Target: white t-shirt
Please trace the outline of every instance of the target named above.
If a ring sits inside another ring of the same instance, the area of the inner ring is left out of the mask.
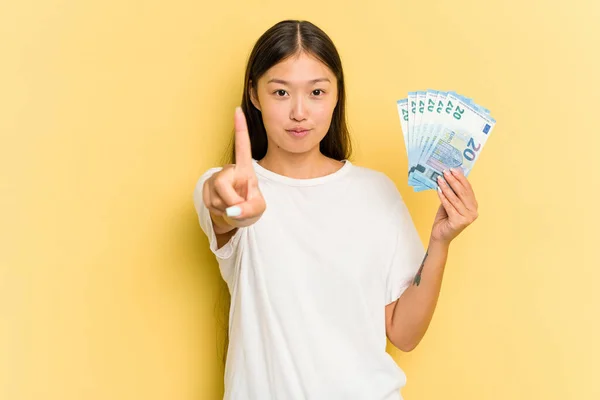
[[[253,164],[267,207],[259,221],[250,227],[239,229],[227,244],[218,249],[209,213],[202,200],[203,181],[222,168],[210,168],[199,180],[193,193],[201,227],[207,236],[231,295],[229,326],[229,345],[225,370],[225,400],[401,400],[400,390],[406,383],[406,376],[386,350],[385,306],[398,298],[411,283],[425,255],[425,250],[406,207],[394,183],[384,173],[355,165],[346,160],[342,168],[331,174],[313,179],[296,179],[277,174],[262,167],[254,159]]]

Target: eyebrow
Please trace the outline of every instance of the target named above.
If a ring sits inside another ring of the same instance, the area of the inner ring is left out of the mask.
[[[284,80],[278,79],[272,79],[268,81],[267,84],[272,83],[277,83],[285,85],[289,85],[289,82]],[[315,83],[324,81],[331,82],[328,78],[319,78],[312,80],[308,81],[308,83],[313,84]]]

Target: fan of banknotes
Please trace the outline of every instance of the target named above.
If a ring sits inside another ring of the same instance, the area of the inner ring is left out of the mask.
[[[415,192],[438,188],[437,179],[447,169],[460,167],[466,177],[470,173],[496,123],[489,110],[477,104],[471,99],[452,91],[447,92],[433,90],[408,92],[408,97],[397,101],[397,106],[407,152],[409,167],[408,182]]]

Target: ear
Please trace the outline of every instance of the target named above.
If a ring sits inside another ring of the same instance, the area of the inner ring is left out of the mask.
[[[249,94],[251,101],[255,108],[256,108],[260,111],[261,111],[259,99],[258,101],[258,95],[256,91],[253,87],[253,83],[250,79],[249,84]]]

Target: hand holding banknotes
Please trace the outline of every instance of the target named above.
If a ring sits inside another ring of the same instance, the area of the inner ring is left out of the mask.
[[[408,183],[417,192],[433,189],[437,189],[441,204],[435,217],[431,240],[447,245],[461,232],[478,217],[478,207],[473,190],[467,178],[484,147],[496,123],[489,110],[481,106],[469,98],[452,91],[447,92],[428,89],[430,90],[409,92],[408,97],[397,101],[397,108],[400,119],[408,161]]]
[[[471,185],[460,168],[446,170],[443,174],[444,178],[438,176],[438,197],[440,198],[441,204],[435,217],[431,236],[431,240],[442,243],[448,244],[469,225],[475,221],[478,216],[478,205]]]

